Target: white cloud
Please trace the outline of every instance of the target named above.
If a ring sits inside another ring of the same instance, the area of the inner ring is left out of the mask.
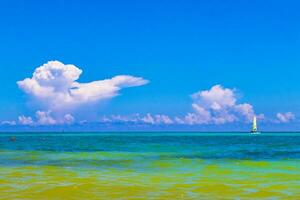
[[[253,106],[247,103],[239,104],[237,102],[237,96],[235,90],[233,89],[224,88],[220,85],[215,85],[209,90],[200,91],[192,95],[193,102],[192,106],[194,110],[194,113],[189,113],[185,116],[183,120],[188,124],[222,124],[234,122],[239,121],[250,121],[254,114]]]
[[[33,125],[34,123],[31,117],[27,117],[23,115],[18,117],[19,124],[24,125]]]
[[[155,115],[155,122],[158,124],[172,124],[174,123],[169,116],[165,115]]]
[[[174,123],[177,124],[185,124],[185,121],[179,117],[176,116],[174,119]]]
[[[210,117],[209,119],[205,119],[203,120],[201,115],[200,115],[193,113],[187,113],[187,114],[182,121],[187,124],[193,125],[194,124],[206,124],[210,121]]]
[[[18,117],[18,124],[23,125],[41,126],[48,125],[60,125],[67,124],[69,125],[74,123],[75,122],[75,118],[70,114],[67,114],[65,115],[61,118],[57,118],[57,119],[52,116],[52,112],[50,111],[37,111],[35,114],[35,120],[30,117],[27,117],[23,115]]]
[[[36,112],[36,116],[37,122],[35,122],[39,125],[53,125],[57,124],[57,122],[51,115],[51,111],[46,111],[48,112],[42,111],[38,111]]]
[[[66,114],[64,117],[64,119],[63,123],[68,124],[73,124],[75,122],[75,118],[70,114]]]
[[[280,122],[287,123],[295,119],[295,115],[291,112],[288,112],[284,113],[277,113],[277,114],[276,116],[279,121]]]
[[[144,116],[139,115],[141,114],[127,115],[124,116],[120,115],[114,115],[108,116],[110,117],[105,116],[100,119],[100,122],[107,123],[114,123],[118,122],[125,123],[137,123],[157,125],[162,124],[160,125],[167,124],[172,124],[175,122],[169,116],[165,115],[159,115],[161,114],[154,115],[154,116],[149,113],[148,113]]]
[[[247,103],[237,103],[238,101],[236,93],[233,89],[224,88],[220,85],[215,85],[210,90],[200,91],[192,95],[193,102],[192,105],[194,112],[187,113],[184,117],[177,117],[172,118],[166,115],[161,114],[153,115],[149,113],[143,116],[139,114],[121,116],[123,115],[114,115],[107,117],[108,116],[102,117],[100,121],[104,123],[138,123],[155,125],[186,124],[192,125],[197,124],[222,124],[236,122],[250,122],[254,114],[253,106]],[[258,119],[265,119],[263,114],[258,115]]]
[[[155,124],[155,120],[150,113],[147,113],[147,115],[141,118],[141,121],[149,124]]]
[[[186,119],[187,119],[189,124],[192,124],[194,122],[204,123],[204,124],[209,122],[211,119],[211,113],[204,108],[200,105],[196,103],[193,103],[192,106],[196,113],[195,117],[193,114],[189,113],[187,114]]]
[[[91,105],[100,101],[112,98],[118,95],[121,89],[127,87],[131,87],[144,85],[149,82],[143,78],[126,75],[121,75],[113,77],[110,79],[95,81],[87,83],[79,83],[78,80],[83,71],[76,66],[69,64],[64,64],[58,61],[50,61],[34,70],[32,78],[27,78],[22,81],[17,81],[18,87],[31,97],[33,97],[48,111],[37,111],[35,116],[36,120],[34,120],[30,117],[20,116],[18,120],[19,124],[24,125],[48,125],[67,124],[71,124],[75,122],[75,118],[70,113],[74,109],[84,106]]]
[[[2,121],[1,124],[2,125],[15,126],[16,125],[16,121]]]
[[[220,85],[215,85],[209,90],[200,91],[192,95],[192,97],[194,100],[196,102],[204,106],[212,109],[217,110],[221,109],[223,107],[230,106],[234,106],[236,102],[235,93],[234,95],[234,90],[230,89],[224,88]]]
[[[241,104],[235,105],[235,108],[234,108],[236,112],[237,112],[243,116],[248,120],[251,121],[254,115],[254,113],[253,106],[247,103],[243,103],[245,104]],[[259,114],[259,118],[263,117],[263,115],[261,114]]]
[[[17,83],[20,89],[21,89],[29,95],[36,98],[40,102],[46,105],[46,109],[55,112],[61,112],[62,110],[76,108],[84,104],[94,103],[105,99],[109,99],[118,95],[121,89],[127,87],[131,87],[144,85],[149,82],[143,78],[126,75],[122,75],[116,76],[110,79],[95,81],[87,83],[79,83],[77,81],[82,73],[82,70],[74,65],[68,64],[64,64],[58,61],[50,61],[35,70],[31,78],[27,78],[22,81],[18,81]],[[53,119],[48,119],[46,122],[53,123]],[[41,121],[44,120],[43,116]]]

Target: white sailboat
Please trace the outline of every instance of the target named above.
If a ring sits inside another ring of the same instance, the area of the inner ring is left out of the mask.
[[[260,134],[260,132],[258,132],[257,125],[256,117],[254,114],[253,118],[253,122],[252,127],[251,134]]]

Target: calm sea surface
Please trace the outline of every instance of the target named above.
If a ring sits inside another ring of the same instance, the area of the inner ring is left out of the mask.
[[[28,133],[10,134],[0,133],[0,199],[126,199],[300,199],[300,133],[264,133],[260,135],[251,135],[247,133],[121,133],[67,133],[63,134],[51,133]]]

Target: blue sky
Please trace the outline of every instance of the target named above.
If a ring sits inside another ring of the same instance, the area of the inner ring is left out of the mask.
[[[192,99],[191,95],[200,91],[209,91],[214,85],[221,85],[223,89],[233,90],[238,104],[249,103],[256,114],[263,114],[266,125],[281,122],[276,115],[291,112],[294,117],[288,117],[289,127],[285,121],[284,126],[293,129],[300,111],[300,87],[298,75],[300,71],[300,48],[299,3],[295,1],[151,1],[92,1],[88,3],[83,1],[27,1],[0,1],[0,17],[1,29],[0,34],[1,72],[0,77],[2,85],[0,89],[0,121],[15,121],[18,125],[18,116],[35,117],[37,110],[48,112],[49,108],[42,107],[38,101],[18,87],[17,82],[31,77],[35,69],[52,60],[57,60],[65,64],[72,64],[84,71],[78,81],[83,83],[106,79],[123,74],[142,78],[151,82],[144,85],[120,90],[119,96],[99,101],[91,105],[81,105],[70,113],[75,119],[84,120],[83,116],[94,122],[104,116],[118,115],[125,116],[136,114],[166,115],[172,119],[177,116],[183,118],[189,113],[194,113],[193,102],[202,106],[201,102]],[[207,122],[214,127],[224,125]]]

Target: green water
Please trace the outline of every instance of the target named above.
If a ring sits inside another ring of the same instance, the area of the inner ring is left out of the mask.
[[[96,134],[86,133],[77,134],[28,133],[26,134],[0,134],[0,199],[158,199],[300,199],[300,133],[264,134],[256,136],[251,136],[245,133],[224,133],[220,134],[186,133],[103,133]],[[12,135],[16,140],[11,140]]]

